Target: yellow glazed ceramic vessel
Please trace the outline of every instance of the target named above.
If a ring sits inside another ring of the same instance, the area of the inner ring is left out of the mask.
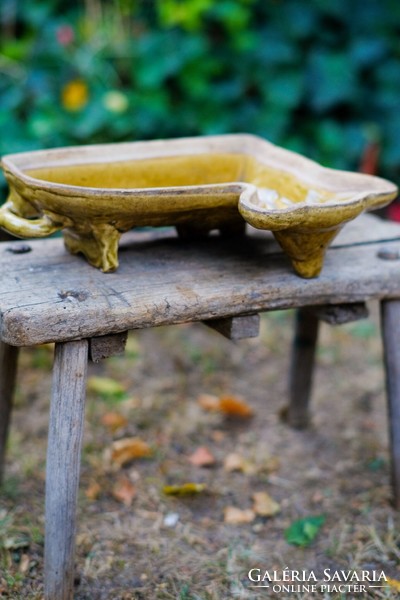
[[[91,264],[107,272],[118,268],[118,242],[122,233],[134,227],[175,225],[180,235],[189,237],[203,235],[214,229],[230,235],[242,233],[246,222],[257,228],[271,230],[283,249],[288,254],[297,273],[304,277],[316,277],[321,270],[326,248],[342,226],[362,212],[384,206],[397,196],[397,189],[394,184],[376,177],[327,169],[297,154],[285,150],[255,136],[243,134],[168,140],[74,147],[16,154],[3,157],[2,164],[10,189],[8,200],[0,209],[0,226],[18,237],[43,237],[62,229],[67,248],[73,253],[83,253]]]

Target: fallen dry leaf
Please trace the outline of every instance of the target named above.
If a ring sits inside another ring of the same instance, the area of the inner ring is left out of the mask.
[[[13,551],[17,550],[19,551],[23,549],[28,549],[30,544],[29,540],[23,535],[18,535],[18,534],[14,537],[7,537],[2,539],[2,544],[5,549]]]
[[[195,495],[202,492],[206,490],[206,484],[190,483],[185,483],[180,485],[168,485],[163,487],[163,491],[166,495],[185,496],[191,495]]]
[[[188,460],[192,465],[202,467],[209,467],[215,464],[216,460],[212,453],[208,449],[207,447],[199,447],[192,455],[188,457]]]
[[[232,417],[250,418],[253,414],[253,410],[244,400],[234,396],[230,395],[224,395],[219,398],[219,410],[226,415]]]
[[[221,412],[228,416],[237,417],[248,418],[253,415],[253,409],[242,399],[232,395],[223,395],[219,397],[209,394],[200,394],[197,399],[198,404],[204,409],[208,411]]]
[[[396,579],[394,579],[387,577],[387,582],[390,587],[398,592],[400,592],[400,581]]]
[[[248,475],[252,475],[256,473],[257,469],[255,465],[246,459],[241,455],[237,453],[230,453],[225,457],[224,462],[224,469],[229,472],[238,471],[242,472]]]
[[[280,511],[280,506],[268,493],[260,491],[262,492],[256,492],[252,495],[254,502],[253,509],[256,514],[261,516],[268,517],[274,516],[276,514]]]
[[[226,432],[221,430],[213,430],[211,433],[211,437],[216,443],[220,443],[223,442],[226,437]]]
[[[117,412],[106,412],[101,418],[101,423],[107,427],[113,432],[114,432],[121,428],[127,426],[128,422],[127,418],[121,414]]]
[[[239,471],[243,470],[243,465],[245,461],[244,457],[240,455],[237,453],[230,453],[225,457],[224,462],[224,469],[229,472],[235,471]]]
[[[218,397],[213,395],[207,394],[202,394],[198,396],[197,401],[200,406],[204,409],[210,411],[218,411],[220,408],[220,402]]]
[[[92,480],[89,485],[85,492],[86,497],[90,500],[96,500],[99,496],[101,492],[101,487],[97,481]]]
[[[125,393],[125,388],[117,381],[113,379],[105,377],[92,376],[88,378],[87,385],[87,390],[91,392],[95,393],[107,398],[114,397],[122,397]]]
[[[224,519],[225,523],[237,525],[242,524],[246,524],[252,522],[255,518],[255,512],[250,509],[241,509],[231,506],[229,506],[224,509]]]
[[[267,456],[259,463],[257,469],[260,473],[264,471],[270,473],[277,471],[280,467],[280,461],[278,457],[274,456]]]
[[[127,506],[130,506],[136,494],[136,490],[135,486],[131,483],[129,479],[125,477],[121,477],[115,484],[112,489],[112,496],[117,500],[121,502]]]
[[[151,456],[152,451],[149,445],[143,440],[137,437],[133,437],[131,438],[124,438],[113,442],[111,446],[110,460],[112,464],[121,467],[135,459]]]
[[[127,410],[140,408],[142,404],[142,402],[140,398],[136,396],[132,396],[127,398],[126,398],[121,401],[121,406],[123,406]]]
[[[277,470],[280,466],[279,459],[275,457],[271,457],[263,458],[262,461],[253,462],[238,453],[234,452],[227,455],[224,460],[224,469],[229,472],[238,471],[245,473],[247,475],[253,475],[257,473],[267,472],[271,473]]]
[[[30,558],[28,554],[23,553],[20,559],[19,567],[19,571],[21,574],[25,574],[29,571],[30,563]]]

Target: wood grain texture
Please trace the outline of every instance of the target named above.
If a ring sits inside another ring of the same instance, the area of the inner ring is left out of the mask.
[[[89,339],[89,356],[92,362],[96,363],[106,358],[117,355],[121,355],[124,353],[128,335],[127,331],[121,333],[97,337]]]
[[[294,274],[287,259],[268,236],[246,236],[239,242],[214,236],[198,242],[183,242],[174,237],[159,237],[152,241],[145,236],[145,242],[136,233],[132,241],[123,243],[120,252],[120,267],[117,273],[104,274],[91,267],[80,257],[72,256],[66,252],[60,239],[30,242],[33,251],[24,255],[12,254],[7,251],[9,243],[0,244],[0,267],[3,277],[0,293],[0,338],[13,345],[21,346],[54,341],[65,341],[111,334],[132,329],[228,317],[270,310],[313,305],[363,302],[373,298],[379,299],[400,297],[399,261],[383,261],[376,254],[385,242],[364,243],[359,245],[334,247],[328,250],[322,274],[317,279],[303,280]],[[393,240],[393,226],[387,235]],[[367,229],[374,231],[369,220]]]
[[[0,342],[0,485],[2,481],[4,469],[4,464],[10,419],[12,407],[13,396],[15,387],[19,348]]]
[[[73,588],[76,509],[80,467],[80,458],[84,419],[86,372],[87,374],[88,345],[87,340],[56,345],[53,373],[52,396],[51,400],[46,475],[45,547],[45,600],[73,600]]]
[[[254,314],[250,315],[245,315],[234,317],[204,321],[204,324],[221,334],[228,339],[234,341],[249,338],[257,337],[259,334],[260,322],[260,318],[258,314]]]
[[[294,428],[301,429],[307,427],[309,420],[308,407],[311,394],[313,376],[315,359],[315,354],[318,335],[319,322],[317,317],[311,311],[304,309],[299,309],[296,314],[295,333],[292,348],[289,377],[289,397],[288,420],[289,424]]]
[[[365,303],[361,302],[361,303],[335,305],[318,306],[309,309],[318,319],[332,325],[339,325],[352,322],[366,318],[369,316],[369,312]]]
[[[380,218],[372,214],[365,214],[343,227],[333,242],[331,247],[340,247],[370,243],[398,241],[400,233],[400,225],[392,221],[388,221]]]
[[[382,334],[383,338],[384,354],[388,408],[388,416],[390,440],[392,485],[394,500],[394,505],[396,509],[400,510],[400,300],[393,301],[385,301],[381,303]]]

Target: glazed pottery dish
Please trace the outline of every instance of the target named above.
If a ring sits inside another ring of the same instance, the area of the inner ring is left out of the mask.
[[[383,207],[397,196],[396,185],[378,177],[329,169],[299,155],[276,146],[256,136],[239,134],[167,140],[71,147],[3,156],[2,165],[10,190],[8,199],[0,209],[0,227],[19,237],[44,237],[62,229],[67,248],[73,253],[83,253],[91,264],[107,273],[118,268],[118,245],[121,234],[134,227],[155,226],[175,226],[179,234],[188,238],[202,236],[215,229],[226,235],[243,235],[246,222],[256,228],[270,230],[292,262],[295,272],[304,277],[315,277],[321,272],[326,248],[344,224],[364,211]]]

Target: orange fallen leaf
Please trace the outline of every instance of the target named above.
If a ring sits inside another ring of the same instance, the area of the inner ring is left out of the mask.
[[[215,464],[216,460],[212,453],[209,451],[207,447],[199,447],[192,455],[188,457],[188,460],[192,465],[202,467],[209,467]]]
[[[99,496],[101,492],[101,487],[97,481],[92,480],[89,485],[85,492],[86,497],[90,500],[96,500]]]
[[[274,516],[276,514],[280,511],[280,506],[268,493],[260,491],[262,492],[254,492],[253,497],[254,502],[253,509],[256,514],[261,516],[268,517]]]
[[[163,492],[167,495],[182,496],[195,495],[202,492],[206,490],[206,484],[190,483],[185,483],[180,485],[168,485],[163,487]]]
[[[114,432],[128,424],[127,418],[121,414],[117,412],[107,412],[101,417],[101,421],[103,425],[104,425]]]
[[[114,441],[111,447],[111,452],[110,459],[113,464],[119,467],[121,467],[135,459],[151,456],[152,451],[149,445],[143,440],[137,437],[133,437],[131,438],[125,438]]]
[[[120,477],[113,487],[112,492],[113,497],[127,506],[130,506],[136,494],[136,490],[135,486],[131,483],[129,479],[125,477]]]
[[[210,411],[218,411],[220,406],[219,398],[216,396],[208,394],[202,394],[198,396],[197,401],[200,406],[204,409]]]
[[[241,509],[231,506],[229,506],[224,509],[224,519],[225,523],[236,525],[251,523],[255,518],[255,514],[253,510],[249,509]]]
[[[244,400],[234,396],[230,395],[224,395],[219,398],[219,410],[228,416],[237,417],[248,418],[253,415],[253,410]]]

